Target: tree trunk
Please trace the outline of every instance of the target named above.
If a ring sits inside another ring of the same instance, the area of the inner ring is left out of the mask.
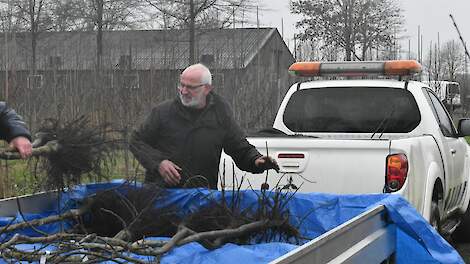
[[[31,69],[32,75],[35,75],[36,73],[36,52],[37,40],[37,36],[36,31],[35,33],[34,30],[31,33],[31,42],[32,54]]]
[[[37,40],[38,26],[38,22],[35,17],[35,1],[33,1],[29,3],[29,13],[31,24],[31,49],[32,53],[31,64],[31,73],[32,75],[36,74],[36,52]]]
[[[96,19],[97,28],[96,47],[97,45],[96,56],[97,63],[96,65],[97,69],[96,69],[98,73],[100,73],[102,68],[103,44],[102,38],[103,34],[103,11],[104,1],[102,0],[96,0],[97,8],[97,21]]]
[[[351,61],[352,45],[351,41],[352,41],[351,37],[352,31],[351,19],[350,18],[352,6],[351,5],[351,1],[347,0],[349,1],[344,2],[344,14],[345,32],[345,36],[344,41],[345,39],[345,46],[344,44],[345,50],[345,57],[346,61]]]
[[[190,11],[189,30],[189,64],[191,65],[195,63],[195,19],[194,0],[190,0]]]

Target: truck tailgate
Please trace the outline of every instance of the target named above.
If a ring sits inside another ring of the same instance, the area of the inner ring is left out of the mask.
[[[298,188],[300,192],[322,192],[346,194],[355,193],[381,193],[385,183],[386,158],[389,153],[390,140],[354,139],[323,139],[301,138],[247,138],[263,154],[268,154],[279,162],[280,174],[270,170],[268,176],[268,182],[271,189],[279,183],[283,186]],[[236,182],[245,176],[243,187],[258,189],[265,180],[267,174],[252,174],[243,172],[235,168]],[[225,186],[229,187],[233,185],[232,159],[223,153],[222,159],[221,170],[225,159]]]

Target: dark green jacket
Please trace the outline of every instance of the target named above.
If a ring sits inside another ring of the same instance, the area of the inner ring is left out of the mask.
[[[253,162],[262,155],[246,139],[245,135],[235,121],[231,109],[226,101],[218,95],[212,92],[207,97],[207,105],[200,113],[196,113],[192,110],[182,105],[179,98],[165,102],[155,107],[140,126],[131,135],[131,151],[146,170],[146,182],[164,183],[158,172],[159,163],[167,158],[182,168],[182,180],[178,187],[184,186],[188,179],[198,175],[204,176],[208,181],[210,188],[217,189],[219,161],[222,149],[232,157],[238,167],[242,170],[260,174],[264,169],[257,168]]]
[[[31,135],[25,123],[19,115],[12,109],[7,106],[5,102],[0,102],[0,139],[5,140],[8,142],[17,137],[22,136],[27,138],[31,141]]]

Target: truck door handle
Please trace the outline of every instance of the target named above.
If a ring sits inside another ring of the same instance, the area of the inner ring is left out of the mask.
[[[281,164],[282,167],[289,168],[299,168],[300,166],[300,164],[298,163],[285,163]]]
[[[456,150],[454,149],[452,149],[450,150],[451,154],[456,154]]]

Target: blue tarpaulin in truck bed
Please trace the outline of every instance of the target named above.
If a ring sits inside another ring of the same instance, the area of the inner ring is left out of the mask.
[[[300,230],[303,237],[314,238],[379,204],[385,205],[391,220],[397,227],[396,263],[464,263],[458,253],[440,236],[436,232],[402,196],[386,194],[354,195],[339,195],[315,193],[297,193],[288,203],[292,224],[297,225],[301,222]],[[277,242],[252,245],[243,245],[227,244],[220,248],[212,251],[206,249],[197,243],[191,243],[174,249],[168,253],[161,259],[161,263],[265,263],[273,260],[296,248],[297,245],[286,243]],[[170,189],[167,203],[176,205],[182,209],[181,214],[193,212],[203,206],[208,204],[208,196],[217,199],[221,197],[221,192],[202,189]],[[77,202],[99,190],[119,186],[119,182],[101,184],[90,184],[77,187],[63,195],[61,203],[63,210],[73,208]],[[258,196],[252,190],[242,191],[241,206],[247,207],[258,204]],[[57,232],[60,227],[57,223],[41,227],[41,229],[49,233]],[[54,213],[52,212],[45,212],[39,215],[26,215],[28,219],[44,217]],[[11,222],[11,218],[0,217],[0,226],[4,226]],[[38,234],[31,230],[21,230],[25,234],[31,235]],[[7,235],[2,233],[1,240],[7,239]],[[232,193],[228,191],[225,195],[229,199]],[[21,249],[34,248],[30,244]],[[142,257],[142,260],[148,260],[148,257]],[[21,220],[21,215],[16,218]]]

